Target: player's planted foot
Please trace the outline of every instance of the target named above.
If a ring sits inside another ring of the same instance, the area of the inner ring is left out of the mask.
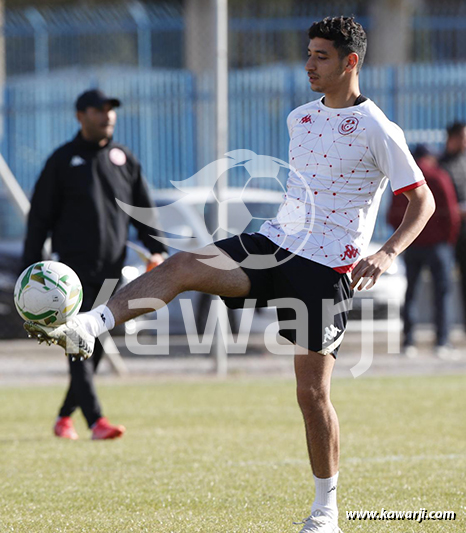
[[[55,424],[53,429],[54,433],[57,437],[73,440],[77,440],[79,437],[77,433],[74,428],[72,420],[70,417],[58,417]]]
[[[403,346],[403,350],[402,353],[405,357],[409,359],[413,359],[417,357],[418,355],[418,350],[416,346],[412,344],[407,344]]]
[[[434,352],[436,357],[442,360],[447,361],[457,361],[461,359],[461,356],[458,350],[457,350],[450,345],[437,345]]]
[[[103,417],[101,417],[93,424],[92,428],[92,440],[96,440],[113,439],[121,437],[125,433],[126,429],[123,425],[111,425],[107,419]]]
[[[336,522],[329,517],[317,510],[310,516],[302,522],[294,524],[299,525],[304,524],[304,527],[302,528],[300,533],[342,533]]]
[[[45,342],[48,344],[56,344],[64,348],[66,354],[71,355],[72,359],[86,359],[92,356],[94,348],[95,338],[87,332],[81,324],[78,319],[72,319],[66,323],[55,328],[43,326],[34,322],[30,321],[25,322],[24,327],[30,337],[36,337],[39,343]]]

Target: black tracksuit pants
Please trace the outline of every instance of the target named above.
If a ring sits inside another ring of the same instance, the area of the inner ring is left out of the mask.
[[[456,246],[456,258],[460,269],[461,285],[462,300],[463,310],[463,324],[466,331],[466,232],[462,226],[462,230],[458,239]]]
[[[96,340],[95,348],[92,357],[83,361],[71,361],[71,356],[69,357],[70,379],[70,384],[64,401],[59,413],[59,417],[70,416],[77,408],[81,408],[83,414],[90,428],[102,415],[101,408],[94,384],[93,376],[96,371],[103,354],[103,348],[99,340]],[[101,286],[83,284],[83,303],[80,311],[85,312],[91,310]]]

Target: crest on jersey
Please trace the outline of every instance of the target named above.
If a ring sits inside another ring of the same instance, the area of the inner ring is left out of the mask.
[[[126,163],[127,157],[126,159],[126,155],[121,149],[117,148],[112,148],[109,153],[109,157],[112,163],[118,166],[122,166]]]
[[[342,135],[348,135],[352,133],[357,129],[359,122],[359,120],[355,117],[347,117],[342,120],[338,128],[339,133]]]

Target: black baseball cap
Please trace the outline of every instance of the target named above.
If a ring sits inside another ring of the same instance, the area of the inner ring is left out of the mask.
[[[108,103],[114,107],[120,107],[121,103],[119,99],[113,97],[109,97],[102,91],[98,89],[93,89],[87,91],[83,93],[77,98],[76,103],[76,111],[85,111],[89,107],[94,107],[98,109],[102,108],[104,104]]]

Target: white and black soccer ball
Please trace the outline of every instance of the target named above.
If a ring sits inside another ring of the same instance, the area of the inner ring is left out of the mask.
[[[32,321],[45,326],[56,326],[64,323],[79,312],[82,302],[83,295],[82,286],[78,276],[71,268],[62,263],[54,261],[41,261],[30,266],[23,271],[16,283],[14,293],[14,300],[17,311],[24,320]]]

